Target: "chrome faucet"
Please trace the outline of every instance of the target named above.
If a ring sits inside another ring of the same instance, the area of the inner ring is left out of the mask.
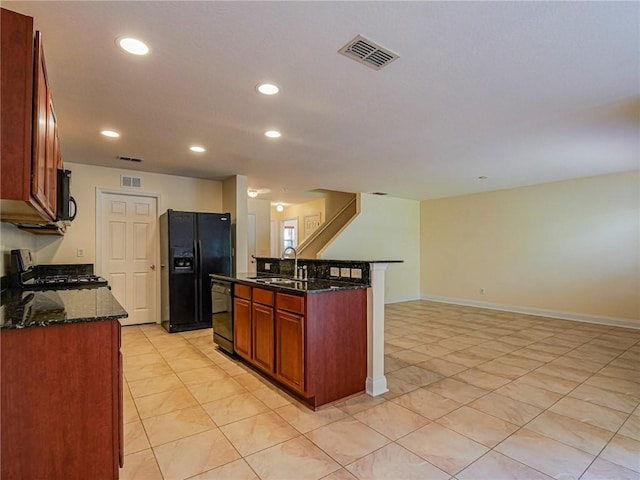
[[[294,257],[294,272],[293,279],[298,279],[297,257],[297,253],[294,247],[289,246],[282,252],[282,256],[281,259],[284,260],[285,258],[285,253],[286,255],[289,250],[293,251]]]

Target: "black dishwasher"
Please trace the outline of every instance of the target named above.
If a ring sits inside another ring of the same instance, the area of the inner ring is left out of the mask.
[[[222,350],[233,356],[233,306],[232,283],[222,280],[212,279],[211,283],[212,301],[213,340]]]

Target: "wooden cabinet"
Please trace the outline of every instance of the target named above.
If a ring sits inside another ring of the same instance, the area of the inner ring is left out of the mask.
[[[252,318],[253,332],[253,362],[259,368],[269,373],[274,373],[275,358],[274,351],[274,333],[275,329],[274,320],[274,291],[257,288],[253,288]]]
[[[304,393],[305,388],[304,379],[304,363],[305,353],[304,349],[305,337],[305,323],[303,315],[293,313],[278,309],[276,316],[276,378],[283,383],[301,393]]]
[[[251,312],[251,288],[243,285],[235,284],[234,289],[235,293],[234,300],[234,351],[239,355],[247,360],[251,360],[252,354],[252,335]]]
[[[60,145],[58,136],[57,121],[53,105],[51,90],[48,88],[47,97],[47,140],[45,148],[46,152],[46,179],[45,192],[46,196],[45,207],[53,220],[57,219],[57,186],[58,180],[57,169],[63,167],[61,157]]]
[[[253,361],[256,366],[268,372],[274,372],[274,313],[272,307],[254,303],[252,308],[253,334]]]
[[[311,405],[315,407],[364,391],[367,369],[367,289],[347,289],[306,295],[305,300],[306,343],[305,348],[305,389],[310,398]]]
[[[51,90],[48,81],[41,36],[40,32],[34,32],[32,18],[2,8],[1,23],[1,94],[2,104],[1,127],[1,163],[2,177],[0,187],[2,200],[1,209],[1,220],[17,223],[49,223],[56,220],[57,206],[57,169],[62,167],[60,146]]]
[[[367,312],[366,289],[352,289],[296,295],[268,289],[236,284],[234,304],[235,352],[239,355],[314,408],[365,390],[367,334],[366,316]]]
[[[268,373],[273,373],[275,364],[274,343],[274,334],[275,330],[273,305],[274,301],[274,291],[258,288],[253,288],[243,285],[236,284],[234,302],[234,351],[242,357],[258,368]]]
[[[2,439],[2,460],[0,478],[4,480],[21,478],[28,479],[53,478],[76,479],[117,479],[123,454],[122,393],[122,367],[120,349],[120,323],[116,320],[100,321],[18,329],[0,329],[1,408],[0,435]]]

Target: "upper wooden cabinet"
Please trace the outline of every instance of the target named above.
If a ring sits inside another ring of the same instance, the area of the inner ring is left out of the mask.
[[[41,34],[33,30],[33,18],[1,8],[1,85],[0,100],[2,105],[1,118],[1,164],[2,176],[0,188],[2,199],[0,214],[1,220],[17,223],[49,223],[56,220],[57,208],[57,171],[62,165],[55,113],[47,76]]]

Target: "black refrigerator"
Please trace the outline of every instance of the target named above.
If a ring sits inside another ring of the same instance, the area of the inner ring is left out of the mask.
[[[163,326],[171,333],[212,327],[211,281],[209,275],[213,273],[231,274],[231,213],[204,213],[169,210],[160,216],[161,280],[161,318]]]

